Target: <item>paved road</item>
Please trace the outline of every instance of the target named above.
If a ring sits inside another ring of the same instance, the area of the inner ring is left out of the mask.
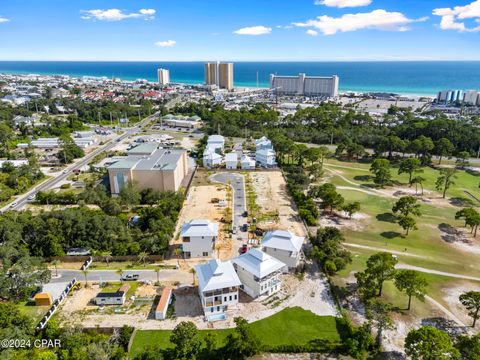
[[[237,238],[245,238],[247,234],[240,231],[240,226],[246,223],[246,219],[242,216],[245,211],[247,211],[246,202],[246,197],[244,176],[240,174],[232,173],[219,173],[211,176],[211,180],[217,182],[221,183],[226,184],[230,183],[233,190],[233,226],[236,226],[238,231]]]

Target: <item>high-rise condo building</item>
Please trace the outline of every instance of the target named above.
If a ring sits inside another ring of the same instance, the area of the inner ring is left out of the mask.
[[[284,95],[315,96],[330,97],[334,97],[338,95],[339,77],[335,75],[327,77],[313,76],[307,76],[303,73],[301,73],[297,76],[280,76],[272,74],[270,76],[270,89],[274,89],[277,94]]]
[[[169,84],[170,83],[170,79],[169,70],[167,69],[159,68],[157,71],[158,81],[159,85],[164,86]]]
[[[205,85],[215,85],[219,88],[226,89],[230,91],[233,90],[234,85],[233,80],[233,63],[228,63],[213,62],[205,64]]]

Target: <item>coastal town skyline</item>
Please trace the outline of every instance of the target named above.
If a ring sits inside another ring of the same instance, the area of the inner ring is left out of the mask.
[[[134,3],[127,1],[85,1],[81,3],[61,3],[56,0],[46,0],[40,8],[31,0],[20,3],[4,3],[0,8],[0,60],[63,60],[146,61],[156,60],[169,61],[216,60],[247,61],[364,61],[376,60],[387,61],[430,60],[480,60],[479,38],[480,0],[432,1],[409,1],[396,2],[385,0],[315,0],[264,2],[247,1],[228,3],[218,1],[198,2],[192,0],[177,2],[143,1]]]

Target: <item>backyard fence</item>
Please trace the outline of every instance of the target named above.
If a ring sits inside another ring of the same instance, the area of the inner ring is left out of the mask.
[[[43,330],[47,324],[50,319],[56,311],[66,298],[68,294],[76,282],[75,278],[68,283],[66,287],[61,294],[59,298],[56,299],[53,303],[51,307],[46,314],[39,323],[36,328],[38,330]]]

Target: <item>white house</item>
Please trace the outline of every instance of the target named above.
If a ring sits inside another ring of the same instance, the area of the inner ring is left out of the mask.
[[[225,160],[226,168],[229,169],[237,169],[238,161],[238,156],[236,152],[230,152],[232,153],[227,153],[225,156]]]
[[[271,142],[267,137],[264,136],[260,138],[255,140],[256,144],[256,150],[267,149],[272,149],[273,151],[273,146]]]
[[[206,148],[209,148],[215,150],[213,151],[221,152],[223,151],[225,143],[225,140],[223,136],[219,135],[210,135],[207,140],[207,143]]]
[[[126,284],[119,288],[119,290],[115,292],[101,292],[97,294],[93,301],[96,305],[123,305],[126,300],[126,295],[129,289],[130,289],[130,285]]]
[[[304,240],[304,238],[296,235],[289,231],[280,230],[276,230],[271,232],[266,233],[260,245],[263,251],[279,260],[287,265],[289,269],[296,268],[300,262],[301,251]]]
[[[204,313],[209,321],[223,320],[226,319],[226,312],[229,308],[234,307],[238,304],[238,290],[241,283],[237,274],[235,271],[231,261],[221,261],[217,259],[211,259],[208,263],[195,266],[197,276],[199,285],[199,293]]]
[[[256,298],[263,295],[269,296],[279,291],[281,287],[281,282],[280,275],[287,270],[287,266],[282,262],[262,251],[258,249],[254,248],[232,260],[235,269],[242,284],[240,288],[246,293],[253,298]]]
[[[214,150],[210,148],[206,148],[204,152],[203,153],[203,166],[207,168],[211,168],[220,165],[222,161],[222,156],[215,152]]]
[[[197,220],[193,220],[188,223],[183,225],[181,230],[182,248],[185,258],[198,257],[210,257],[214,255],[215,244],[218,234],[218,224],[209,221],[205,219],[199,219]]]
[[[256,162],[260,164],[260,166],[265,167],[272,167],[276,166],[276,161],[275,152],[271,149],[259,149],[261,150],[256,150]]]
[[[254,160],[247,155],[242,155],[241,162],[241,168],[245,170],[255,169],[256,164]]]

